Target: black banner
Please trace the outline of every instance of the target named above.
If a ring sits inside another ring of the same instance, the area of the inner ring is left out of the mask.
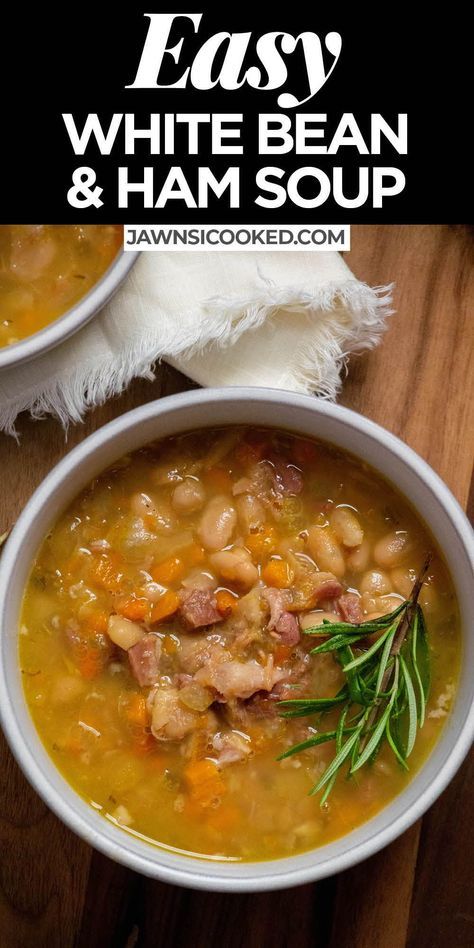
[[[416,27],[399,7],[374,14],[363,7],[350,17],[339,5],[314,5],[262,10],[221,5],[218,11],[197,3],[191,13],[166,19],[171,9],[130,4],[107,8],[82,4],[63,14],[18,8],[2,31],[0,65],[3,89],[0,200],[2,220],[19,222],[242,223],[461,222],[470,215],[469,87],[462,76],[468,59],[462,48],[463,27],[453,11],[425,25],[418,15]],[[85,147],[84,134],[92,123],[93,130]],[[149,80],[162,88],[138,87]]]

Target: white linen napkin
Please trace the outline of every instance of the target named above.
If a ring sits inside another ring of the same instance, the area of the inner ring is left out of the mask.
[[[86,327],[62,345],[31,362],[0,372],[0,429],[15,435],[15,418],[27,409],[36,419],[52,413],[65,425],[81,420],[86,410],[121,392],[136,377],[152,379],[154,363],[163,358],[202,385],[252,385],[278,387],[335,398],[340,387],[340,374],[349,354],[377,345],[390,310],[392,285],[372,288],[356,279],[337,251],[316,253],[294,252],[148,252],[142,254],[123,285],[103,310]]]

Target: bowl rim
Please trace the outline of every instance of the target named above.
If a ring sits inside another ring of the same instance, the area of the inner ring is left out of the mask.
[[[20,728],[3,663],[0,661],[0,686],[3,696],[0,706],[0,722],[12,751],[27,778],[45,802],[68,827],[105,855],[141,873],[168,883],[199,889],[235,892],[262,891],[290,887],[314,881],[344,870],[372,855],[390,843],[413,824],[433,803],[451,780],[464,759],[474,738],[474,689],[454,743],[445,740],[447,725],[431,754],[404,789],[377,814],[359,828],[368,827],[390,809],[391,804],[409,794],[409,788],[424,770],[439,744],[447,744],[441,764],[434,778],[392,822],[385,823],[355,844],[350,843],[351,831],[338,839],[350,841],[342,853],[324,858],[324,851],[339,840],[311,849],[308,854],[323,854],[317,862],[298,866],[303,854],[262,862],[236,863],[246,873],[239,877],[207,871],[213,864],[205,859],[179,854],[176,864],[166,865],[159,861],[161,855],[170,853],[167,847],[153,846],[145,842],[134,845],[122,828],[111,827],[104,818],[94,814],[103,824],[93,826],[92,809],[61,776],[66,789],[58,793],[42,768],[38,748],[42,750],[56,774],[60,773],[36,734],[36,754],[32,752]],[[35,552],[22,549],[27,540],[31,523],[49,503],[59,483],[64,483],[80,464],[121,435],[135,429],[138,424],[158,418],[163,414],[200,404],[210,406],[217,400],[226,403],[258,400],[276,408],[281,401],[295,409],[310,409],[363,434],[395,454],[410,472],[443,507],[474,572],[474,539],[468,520],[450,490],[425,461],[398,438],[374,422],[349,409],[307,396],[275,389],[248,387],[229,387],[222,389],[195,390],[166,397],[140,406],[113,420],[87,437],[59,462],[39,485],[22,512],[4,548],[0,562],[0,648],[4,634],[7,591],[19,558],[32,562]],[[265,875],[251,873],[255,868],[265,869]],[[298,431],[297,418],[293,430]]]
[[[77,303],[40,330],[11,345],[0,348],[0,371],[11,368],[36,358],[65,341],[90,321],[95,314],[106,304],[127,275],[139,256],[141,251],[126,251],[121,247],[100,278]]]

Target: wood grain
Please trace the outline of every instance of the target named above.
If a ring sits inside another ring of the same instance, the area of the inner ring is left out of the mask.
[[[0,740],[0,945],[4,948],[95,948],[144,948],[160,946],[275,948],[403,948],[465,948],[474,943],[474,883],[470,865],[473,848],[474,757],[470,758],[426,817],[384,851],[342,875],[294,890],[250,896],[205,894],[156,883],[113,863],[91,849],[61,825],[27,785],[5,745]],[[460,226],[353,226],[352,249],[346,259],[356,275],[374,285],[396,280],[395,303],[397,310],[381,347],[351,362],[341,401],[397,433],[429,461],[447,482],[463,506],[468,500],[473,468],[474,389],[472,305],[474,301],[473,240],[471,231]],[[38,483],[63,454],[106,421],[143,402],[193,386],[185,377],[162,365],[154,383],[136,382],[125,395],[90,413],[83,425],[70,429],[67,441],[56,422],[20,420],[21,445],[0,435],[0,459],[3,489],[0,493],[0,530],[13,522]]]

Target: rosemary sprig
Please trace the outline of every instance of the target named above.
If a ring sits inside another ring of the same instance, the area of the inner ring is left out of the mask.
[[[414,747],[418,730],[423,727],[430,684],[429,652],[425,620],[418,599],[431,559],[429,554],[414,584],[410,598],[391,613],[375,620],[356,625],[344,622],[329,622],[304,630],[307,635],[325,637],[325,641],[311,650],[311,654],[334,653],[346,678],[345,684],[334,698],[310,698],[280,701],[279,707],[284,718],[294,718],[318,714],[322,716],[340,707],[340,715],[336,729],[315,734],[305,741],[291,747],[278,757],[278,761],[328,741],[335,740],[335,755],[312,790],[311,795],[323,791],[320,803],[325,803],[344,764],[349,761],[348,776],[352,775],[375,758],[385,739],[401,766],[408,770],[407,760]],[[363,641],[372,632],[380,634],[368,648]]]

